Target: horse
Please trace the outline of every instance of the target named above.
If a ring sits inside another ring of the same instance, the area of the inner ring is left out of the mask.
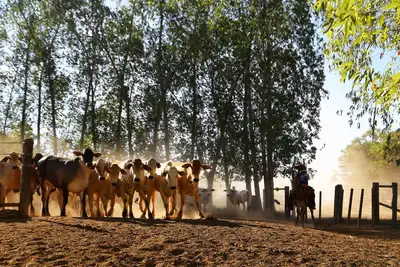
[[[302,227],[304,227],[304,221],[307,213],[308,203],[311,192],[312,189],[305,185],[298,184],[296,188],[295,203],[297,214],[295,224],[295,226],[297,226],[299,218],[300,215],[302,219]],[[310,210],[315,229],[316,229],[316,225],[314,217],[313,211],[310,207]]]

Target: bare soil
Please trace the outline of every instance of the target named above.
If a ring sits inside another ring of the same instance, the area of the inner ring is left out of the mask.
[[[91,218],[55,217],[34,217],[30,219],[0,219],[0,266],[7,266],[400,266],[400,231],[387,228],[372,229],[366,228],[359,229],[353,226],[334,226],[322,223],[316,231],[309,223],[304,228],[294,226],[292,221],[265,221],[220,219],[184,219],[180,221],[110,218]]]

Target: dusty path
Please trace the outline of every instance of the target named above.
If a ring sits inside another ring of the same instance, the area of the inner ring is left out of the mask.
[[[381,238],[376,235],[372,237],[341,234],[307,228],[295,227],[289,224],[236,220],[184,220],[180,222],[157,220],[150,222],[146,220],[100,219],[88,219],[52,217],[45,218],[37,217],[27,221],[7,220],[0,220],[0,232],[1,240],[0,266],[150,266],[310,266],[400,266],[400,232],[394,232]]]

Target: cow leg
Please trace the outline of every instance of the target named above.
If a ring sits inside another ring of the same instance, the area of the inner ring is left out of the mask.
[[[163,191],[161,189],[160,193],[164,206],[166,214],[165,219],[170,219],[169,210],[169,200],[165,195]],[[154,212],[153,215],[154,217]]]
[[[40,183],[41,191],[42,209],[42,217],[50,215],[46,213],[47,205],[48,205],[48,201],[47,201],[50,195],[50,190],[47,191],[45,186],[43,180],[41,180],[41,185]]]
[[[107,212],[108,200],[104,195],[105,194],[101,194],[99,198],[101,199],[102,204],[104,212],[103,214],[101,211],[99,216],[101,217],[104,217]],[[99,209],[100,211],[100,206]]]
[[[86,197],[87,193],[86,188],[85,188],[82,194],[81,200],[82,206],[82,216],[80,217],[85,218],[89,217],[87,216],[86,207]]]
[[[133,203],[134,191],[132,194],[128,194],[128,198],[129,210],[129,218],[134,218],[132,207]]]
[[[180,193],[180,197],[181,201],[180,209],[176,217],[176,219],[182,219],[183,213],[183,209],[185,202],[184,197],[184,193]]]
[[[125,218],[126,218],[128,213],[127,208],[127,200],[126,193],[124,192],[120,195],[122,196],[123,208],[122,217]]]
[[[297,226],[300,214],[299,206],[298,208],[296,205],[296,214],[297,212],[295,222],[295,226]]]
[[[170,216],[173,216],[174,214],[175,209],[176,211],[176,198],[177,196],[176,191],[175,189],[172,193],[170,200],[171,204],[172,208],[171,206],[171,211],[169,213]]]
[[[94,211],[93,208],[93,199],[94,193],[91,191],[90,190],[87,194],[88,196],[89,208],[91,217],[95,217]],[[83,204],[82,205],[84,208]]]
[[[114,191],[111,198],[110,209],[107,213],[107,203],[105,206],[105,211],[107,215],[107,217],[111,217],[113,216],[115,201],[116,194]],[[104,203],[103,204],[104,206]]]
[[[100,198],[101,200],[100,194],[102,193],[98,193],[97,192],[95,201],[96,209],[96,215],[97,217],[101,217],[100,206]]]
[[[138,192],[141,198],[144,199],[145,203],[145,207],[148,211],[148,219],[152,219],[153,217],[149,207],[149,202],[146,197],[142,188],[139,188]]]
[[[139,197],[139,205],[140,211],[144,214],[146,213],[146,209],[147,208],[143,207],[143,203],[145,201],[143,199]]]
[[[63,202],[62,209],[60,215],[61,216],[66,216],[66,207],[68,203],[68,199],[69,195],[68,186],[63,186],[62,193],[63,191]]]
[[[156,190],[153,190],[151,197],[152,205],[152,214],[154,218],[155,216],[155,202],[156,194]]]
[[[194,196],[197,208],[199,212],[199,216],[202,218],[204,218],[204,216],[200,208],[199,197],[197,192],[194,192],[197,194],[194,194]]]
[[[30,210],[31,216],[34,216],[35,215],[35,211],[33,203],[33,196],[34,192],[33,191],[30,195],[29,201],[30,205]]]

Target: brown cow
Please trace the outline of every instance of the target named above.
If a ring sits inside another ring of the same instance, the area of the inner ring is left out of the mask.
[[[12,191],[16,193],[20,192],[21,180],[22,170],[21,172],[22,160],[22,156],[15,152],[12,152],[1,160],[0,171],[0,177],[2,189],[0,199],[1,203],[5,203],[5,199],[8,194]],[[30,181],[30,202],[29,200],[31,215],[34,215],[33,196],[39,184],[39,181],[35,170],[38,162],[43,156],[42,154],[36,153],[32,160],[32,167],[33,171],[31,172]]]
[[[58,189],[62,189],[63,193],[63,205],[60,216],[66,216],[66,208],[68,201],[69,192],[78,193],[82,193],[81,199],[82,203],[82,217],[87,217],[85,206],[86,202],[86,189],[89,183],[90,170],[94,169],[93,160],[94,157],[100,157],[102,153],[94,153],[90,148],[86,148],[84,152],[77,151],[73,151],[73,154],[78,157],[72,160],[54,156],[47,156],[39,160],[37,169],[40,176],[40,184],[42,192],[42,200],[43,204],[42,209],[42,216],[49,216],[48,204],[49,196],[49,192],[46,192],[46,184],[49,184]]]
[[[150,159],[147,165],[151,168],[149,178],[149,192],[147,195],[147,199],[150,204],[150,198],[151,200],[153,209],[152,210],[153,217],[155,217],[155,204],[156,190],[160,193],[165,209],[166,213],[166,219],[170,219],[169,210],[169,199],[172,195],[172,191],[168,184],[168,182],[165,176],[158,175],[156,172],[157,168],[161,168],[161,164],[154,159]],[[143,199],[140,199],[140,208],[144,215],[147,209],[143,209]]]
[[[200,218],[205,218],[201,210],[200,205],[198,189],[198,186],[201,169],[211,169],[210,165],[203,164],[198,160],[193,160],[192,162],[182,163],[181,162],[171,163],[167,164],[170,166],[175,167],[172,172],[168,171],[163,173],[165,177],[168,173],[168,181],[170,185],[172,190],[177,188],[173,185],[178,183],[179,185],[178,191],[181,197],[181,208],[176,218],[181,219],[183,214],[184,196],[185,194],[194,197],[197,209],[198,209]],[[176,208],[176,193],[173,191],[171,201],[172,201],[172,209],[170,215]]]
[[[152,214],[149,208],[149,203],[146,196],[149,192],[148,193],[149,182],[148,178],[144,174],[144,170],[149,171],[152,169],[150,167],[142,162],[141,159],[135,159],[135,161],[129,160],[125,161],[121,167],[128,171],[128,175],[122,175],[121,187],[120,187],[123,204],[123,211],[122,215],[125,219],[128,215],[127,204],[127,200],[129,203],[129,217],[134,218],[132,210],[133,198],[135,192],[137,191],[141,199],[145,201],[146,210],[148,210],[148,218],[151,219],[153,218]],[[128,195],[128,200],[126,196],[126,195]]]
[[[96,206],[98,212],[97,216],[101,216],[99,213],[100,209],[99,202],[101,199],[104,210],[106,213],[107,217],[111,217],[113,213],[114,209],[116,193],[119,182],[119,174],[126,175],[127,173],[125,170],[120,168],[118,164],[109,162],[102,159],[99,159],[96,164],[96,171],[91,171],[91,175],[89,185],[87,189],[89,200],[89,205],[91,213],[91,216],[94,216],[93,209],[93,195],[96,194]],[[108,200],[111,200],[111,206],[109,211],[107,212]],[[107,173],[107,175],[104,174]]]

